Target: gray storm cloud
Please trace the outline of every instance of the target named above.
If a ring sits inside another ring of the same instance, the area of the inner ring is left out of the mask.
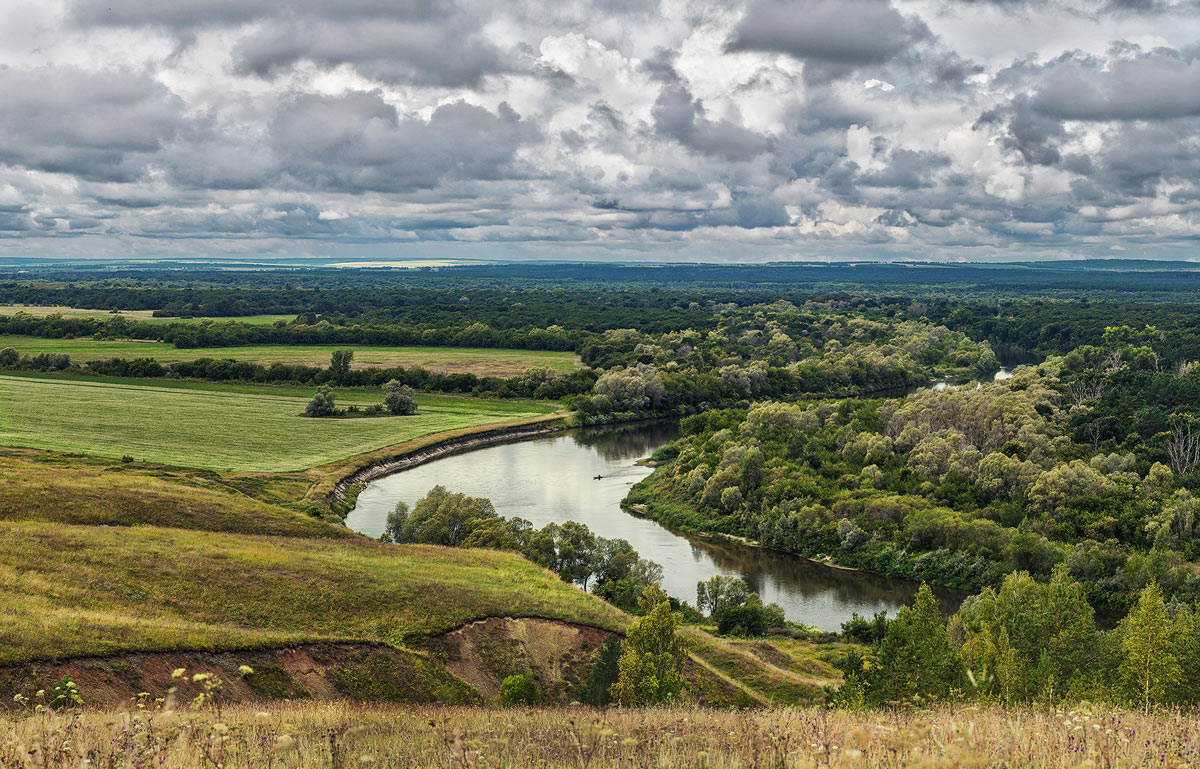
[[[424,254],[427,248],[516,257],[768,259],[850,257],[982,258],[1112,254],[1185,255],[1200,238],[1200,8],[1194,0],[1052,0],[694,0],[688,3],[603,0],[485,2],[478,0],[135,1],[57,0],[41,6],[28,34],[0,36],[0,251],[68,253],[279,253],[300,242],[305,253]],[[1028,35],[1030,25],[1062,25],[1064,35]]]

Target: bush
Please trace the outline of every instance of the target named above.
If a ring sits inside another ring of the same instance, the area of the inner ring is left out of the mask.
[[[765,635],[767,628],[766,609],[760,604],[747,604],[741,606],[731,607],[721,613],[718,622],[718,633],[722,635],[745,636],[760,636]]]
[[[417,409],[414,389],[404,384],[393,378],[381,386],[384,394],[384,404],[388,411],[395,415],[410,415],[416,413]]]
[[[501,684],[499,696],[499,704],[504,707],[537,704],[538,696],[536,684],[532,676],[528,674],[519,674],[506,677]]]
[[[15,366],[19,361],[19,353],[15,348],[7,347],[0,351],[0,366],[8,367]]]
[[[321,386],[317,391],[313,398],[305,408],[305,416],[312,417],[321,417],[330,416],[336,413],[336,408],[332,391],[328,386]]]

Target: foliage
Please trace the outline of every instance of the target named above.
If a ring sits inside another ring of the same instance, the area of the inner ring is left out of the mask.
[[[603,645],[596,653],[596,661],[580,692],[581,701],[596,706],[605,706],[611,701],[610,688],[617,681],[619,674],[619,660],[621,656],[621,638],[614,633],[608,637]]]
[[[959,650],[951,641],[935,597],[927,584],[923,584],[911,606],[903,607],[889,626],[878,648],[877,660],[866,676],[866,697],[869,702],[879,705],[891,703],[918,704],[934,700],[944,700],[957,696],[967,685],[966,670]]]
[[[506,677],[501,683],[499,694],[499,704],[503,707],[509,707],[521,705],[536,705],[539,700],[536,683],[532,675],[528,674],[519,674]]]
[[[338,411],[335,405],[334,395],[330,387],[326,386],[320,386],[310,402],[305,407],[305,416],[310,417],[325,417],[335,415]]]
[[[631,625],[621,645],[622,653],[618,663],[619,672],[617,680],[610,688],[610,695],[616,703],[627,706],[650,705],[671,701],[682,693],[684,686],[682,667],[687,655],[687,648],[684,641],[677,633],[681,620],[679,615],[671,611],[669,601],[661,600],[645,615]],[[645,596],[650,601],[653,594],[648,590]]]
[[[1120,630],[1122,659],[1119,674],[1123,690],[1131,703],[1147,708],[1166,699],[1167,695],[1175,689],[1181,672],[1179,662],[1173,654],[1171,638],[1171,621],[1160,590],[1156,583],[1151,583],[1141,593],[1137,603],[1123,622]]]
[[[401,383],[397,380],[392,379],[382,385],[384,396],[384,404],[387,410],[394,415],[410,415],[416,413],[418,407],[415,396],[415,391],[410,387]]]

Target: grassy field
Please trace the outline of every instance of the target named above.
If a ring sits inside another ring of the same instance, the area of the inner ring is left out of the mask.
[[[421,367],[442,373],[467,373],[506,377],[519,375],[529,367],[547,367],[566,374],[581,365],[578,356],[571,352],[450,347],[331,345],[303,346],[271,345],[179,349],[168,343],[136,340],[52,339],[12,335],[0,335],[0,349],[11,347],[23,354],[66,353],[75,361],[117,358],[154,358],[162,362],[195,360],[200,358],[235,359],[268,365],[273,363],[302,364],[321,367],[328,366],[331,354],[335,349],[353,349],[355,353],[353,367]]]
[[[310,468],[436,432],[542,416],[551,409],[537,404],[419,395],[419,412],[414,416],[343,419],[312,419],[301,416],[308,397],[281,394],[272,387],[241,387],[237,393],[218,386],[191,389],[138,385],[99,380],[0,376],[0,445],[85,453],[109,457],[131,456],[138,460],[209,469],[274,472]]]
[[[309,479],[282,477],[255,478],[227,477],[214,473],[187,469],[171,470],[109,461],[94,457],[15,449],[0,449],[0,519],[12,521],[40,521],[73,524],[116,526],[146,525],[250,534],[344,538],[354,536],[346,527],[314,518],[295,509],[312,483]]]
[[[541,616],[616,629],[624,626],[625,614],[517,555],[489,550],[384,545],[363,539],[337,541],[248,536],[145,527],[122,528],[35,523],[0,523],[0,665],[41,658],[177,649],[216,650],[330,639],[372,640],[397,644],[449,630],[469,620],[487,616]]]
[[[173,323],[195,323],[211,319],[193,318],[188,319],[167,317],[156,318],[152,316],[152,310],[124,310],[112,312],[106,310],[86,309],[58,306],[14,305],[0,305],[0,315],[13,315],[21,312],[38,317],[44,317],[52,315],[60,315],[66,318],[94,318],[107,319],[118,315],[128,319],[163,325]],[[297,317],[293,314],[263,314],[259,315],[224,317],[215,320],[219,322],[232,321],[255,325],[269,325],[281,320],[289,323]]]
[[[149,766],[178,769],[220,765],[314,769],[321,767],[488,767],[494,769],[613,767],[659,767],[663,769],[787,769],[905,767],[935,769],[999,767],[1037,769],[1195,766],[1200,720],[1189,714],[1080,709],[1069,711],[960,707],[870,712],[793,708],[741,713],[688,708],[641,710],[573,708],[567,713],[556,710],[295,703],[201,711],[61,714],[15,717],[0,722],[0,763],[7,767],[78,767],[80,755],[92,756],[91,766]]]

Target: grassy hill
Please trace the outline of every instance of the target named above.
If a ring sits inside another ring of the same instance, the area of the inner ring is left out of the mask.
[[[496,551],[384,545],[363,539],[336,541],[238,535],[145,527],[122,528],[1,522],[0,533],[0,665],[36,659],[142,651],[239,649],[304,641],[359,640],[401,644],[457,627],[469,620],[490,616],[539,616],[613,629],[624,627],[625,614],[516,555]]]
[[[264,472],[299,470],[325,464],[432,433],[545,415],[551,408],[538,404],[423,395],[418,397],[419,411],[413,416],[342,419],[313,419],[302,416],[307,397],[280,394],[271,387],[242,386],[235,390],[217,385],[184,389],[100,380],[0,376],[0,445],[85,453],[109,457],[131,456],[135,459],[189,467]]]
[[[119,463],[97,458],[40,451],[0,448],[0,520],[53,522],[86,525],[125,526],[145,525],[250,534],[343,538],[356,536],[342,525],[321,520],[295,509],[312,482],[305,478],[224,476],[210,472]]]

